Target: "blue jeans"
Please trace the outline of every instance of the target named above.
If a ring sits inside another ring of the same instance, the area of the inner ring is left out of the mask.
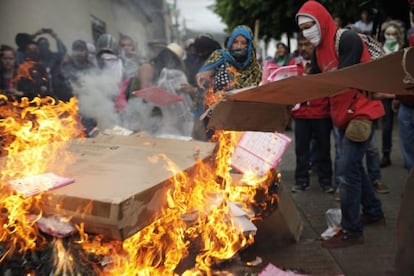
[[[402,103],[399,108],[398,117],[399,126],[399,130],[400,146],[405,163],[405,167],[409,170],[414,166],[414,108],[406,106]]]
[[[371,136],[366,154],[366,164],[369,180],[370,180],[372,184],[374,181],[381,180],[380,158],[379,152],[377,144],[377,140],[376,131],[377,123],[375,120],[373,123],[373,133]]]
[[[367,141],[363,142],[353,142],[344,136],[344,131],[340,129],[339,136],[339,140],[341,147],[341,154],[338,163],[338,175],[340,183],[340,192],[342,219],[341,224],[343,229],[352,233],[360,233],[364,230],[360,218],[360,207],[362,203],[362,212],[367,216],[374,218],[383,217],[383,213],[381,203],[375,194],[373,187],[370,182],[363,166],[363,158],[368,148],[371,137],[374,135],[374,128],[372,128],[371,135]]]

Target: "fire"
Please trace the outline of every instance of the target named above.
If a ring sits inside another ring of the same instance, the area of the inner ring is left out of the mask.
[[[230,259],[241,249],[254,241],[253,236],[236,226],[229,210],[228,201],[236,202],[250,208],[259,185],[263,185],[270,175],[257,180],[250,174],[250,179],[246,178],[247,185],[235,186],[230,173],[230,157],[235,145],[240,137],[240,133],[230,132],[219,132],[216,137],[219,142],[217,155],[214,164],[199,160],[193,173],[189,176],[163,155],[150,158],[153,163],[163,159],[167,164],[167,168],[172,171],[174,187],[167,194],[168,207],[163,212],[162,217],[123,242],[121,247],[113,242],[96,241],[83,238],[80,244],[86,252],[94,252],[98,246],[104,255],[111,252],[110,261],[103,271],[103,275],[176,275],[186,261],[194,264],[193,269],[180,271],[184,275],[212,275],[211,269],[214,265],[224,260]]]
[[[231,173],[231,155],[242,133],[224,131],[216,133],[217,149],[214,162],[199,160],[191,173],[184,172],[173,163],[164,155],[151,158],[151,162],[165,162],[167,168],[174,175],[171,179],[173,186],[167,193],[168,206],[162,212],[162,216],[151,224],[123,242],[105,240],[103,236],[85,234],[83,223],[77,226],[78,235],[71,240],[72,245],[58,239],[53,241],[51,245],[54,251],[54,272],[65,274],[76,274],[75,270],[77,259],[67,247],[76,248],[84,252],[83,256],[94,256],[100,263],[85,261],[94,267],[94,273],[104,275],[211,275],[214,265],[231,258],[241,249],[254,241],[252,234],[243,232],[235,223],[230,211],[229,202],[235,203],[250,211],[254,208],[255,199],[259,190],[262,197],[274,176],[272,172],[261,178],[247,172],[239,183],[235,183]],[[7,117],[0,120],[0,130],[7,139],[7,161],[2,170],[1,175],[2,192],[0,200],[1,215],[0,242],[7,244],[8,251],[0,262],[16,250],[21,253],[43,247],[45,243],[34,225],[43,214],[38,204],[42,195],[26,198],[21,194],[7,190],[7,180],[41,174],[51,169],[50,165],[59,158],[61,165],[71,161],[68,155],[62,153],[62,149],[68,141],[77,135],[78,125],[76,121],[76,101],[72,100],[67,104],[57,103],[50,99],[36,99],[31,102],[24,98],[21,102],[7,103]],[[63,168],[52,168],[54,172]],[[273,196],[271,202],[278,200]]]
[[[9,102],[6,96],[0,95],[0,112],[4,117],[0,119],[0,134],[5,142],[4,153],[8,155],[2,160],[0,176],[0,207],[1,211],[0,218],[0,242],[6,243],[7,253],[3,255],[1,261],[16,250],[20,253],[39,247],[42,242],[34,225],[41,216],[42,212],[38,203],[42,196],[26,197],[22,194],[9,189],[8,181],[21,178],[28,177],[44,173],[58,157],[62,162],[69,162],[69,156],[61,151],[66,142],[78,134],[78,124],[76,120],[77,106],[74,98],[67,104],[61,102],[57,103],[51,98],[36,98],[30,102],[26,97],[19,102]],[[56,172],[60,168],[52,168]]]

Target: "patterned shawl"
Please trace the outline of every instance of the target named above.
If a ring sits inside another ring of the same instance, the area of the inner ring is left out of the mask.
[[[214,88],[208,90],[205,99],[205,104],[209,106],[218,100],[217,95],[212,95],[212,93],[223,92],[235,89],[258,85],[261,80],[261,67],[256,58],[256,52],[252,34],[250,28],[246,26],[238,26],[233,31],[229,39],[225,49],[215,50],[210,56],[204,65],[199,71],[200,72],[208,71],[214,69],[213,80]],[[229,51],[235,39],[235,38],[240,35],[244,36],[247,40],[248,44],[248,54],[246,60],[242,63],[237,62],[230,54]]]

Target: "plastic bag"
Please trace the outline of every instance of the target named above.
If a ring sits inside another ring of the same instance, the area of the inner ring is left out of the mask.
[[[338,233],[341,228],[341,210],[338,208],[331,208],[326,211],[325,215],[328,228],[321,234],[321,238],[324,239],[328,239],[332,237],[337,233]]]

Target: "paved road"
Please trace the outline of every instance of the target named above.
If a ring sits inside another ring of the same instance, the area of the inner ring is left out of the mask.
[[[408,173],[403,167],[403,162],[398,143],[397,129],[394,129],[393,137],[392,166],[382,169],[383,182],[389,186],[391,190],[390,194],[378,195],[382,202],[387,222],[385,226],[374,226],[364,227],[365,244],[342,249],[328,250],[320,247],[320,235],[327,227],[324,212],[330,208],[338,208],[339,204],[333,199],[332,195],[323,193],[319,188],[316,177],[312,177],[311,187],[309,191],[291,194],[304,220],[304,230],[301,238],[298,243],[283,246],[279,246],[269,243],[256,244],[255,253],[263,259],[263,266],[270,262],[279,267],[314,275],[345,275],[349,276],[390,275],[393,265],[395,250],[395,226],[400,203],[400,196],[401,190]],[[290,187],[294,184],[294,171],[295,165],[294,140],[283,157],[279,169],[282,173],[284,184]],[[377,130],[378,145],[380,145],[381,130]],[[286,135],[293,136],[291,131]],[[255,269],[260,272],[261,267]]]

